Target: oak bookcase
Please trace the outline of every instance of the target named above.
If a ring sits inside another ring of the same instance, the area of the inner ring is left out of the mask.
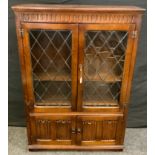
[[[133,6],[106,6],[84,5],[52,5],[30,4],[23,5],[17,5],[12,7],[16,17],[16,28],[18,43],[25,102],[29,150],[53,149],[84,150],[123,150],[124,139],[127,116],[129,99],[137,48],[139,32],[140,32],[141,18],[145,9]]]

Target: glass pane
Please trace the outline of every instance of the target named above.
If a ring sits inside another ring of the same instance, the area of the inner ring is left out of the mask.
[[[31,30],[29,34],[30,38],[31,59],[32,65],[33,78],[33,82],[34,94],[37,106],[38,105],[63,106],[71,106],[71,47],[71,39],[72,35],[71,31],[63,30]]]
[[[118,106],[122,77],[124,62],[127,43],[128,32],[124,31],[87,31],[85,34],[85,40],[86,38],[84,53],[84,100],[83,102],[84,106]]]

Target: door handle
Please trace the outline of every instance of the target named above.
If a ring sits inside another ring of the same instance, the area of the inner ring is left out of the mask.
[[[83,74],[82,76],[83,72],[82,74],[83,70],[83,68],[82,64],[79,64],[80,76],[80,84],[82,84],[83,80],[83,76],[82,78]]]

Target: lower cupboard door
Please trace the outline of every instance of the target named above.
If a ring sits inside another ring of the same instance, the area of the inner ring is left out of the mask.
[[[75,119],[74,117],[66,116],[61,115],[61,116],[50,115],[46,116],[35,116],[35,115],[30,117],[30,134],[31,144],[50,145],[70,145],[75,143]]]
[[[123,127],[124,125],[122,117],[117,117],[93,116],[78,116],[77,125],[77,143],[80,145],[121,145],[122,141],[124,128]]]

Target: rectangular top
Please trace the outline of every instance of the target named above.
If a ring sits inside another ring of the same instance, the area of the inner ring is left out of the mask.
[[[59,5],[51,4],[23,4],[19,5],[16,5],[12,6],[12,9],[16,11],[60,11],[58,10],[63,11],[87,11],[108,12],[140,12],[142,13],[146,10],[144,9],[139,7],[133,6],[121,6],[113,5],[115,6],[101,5],[68,5],[64,4]]]

